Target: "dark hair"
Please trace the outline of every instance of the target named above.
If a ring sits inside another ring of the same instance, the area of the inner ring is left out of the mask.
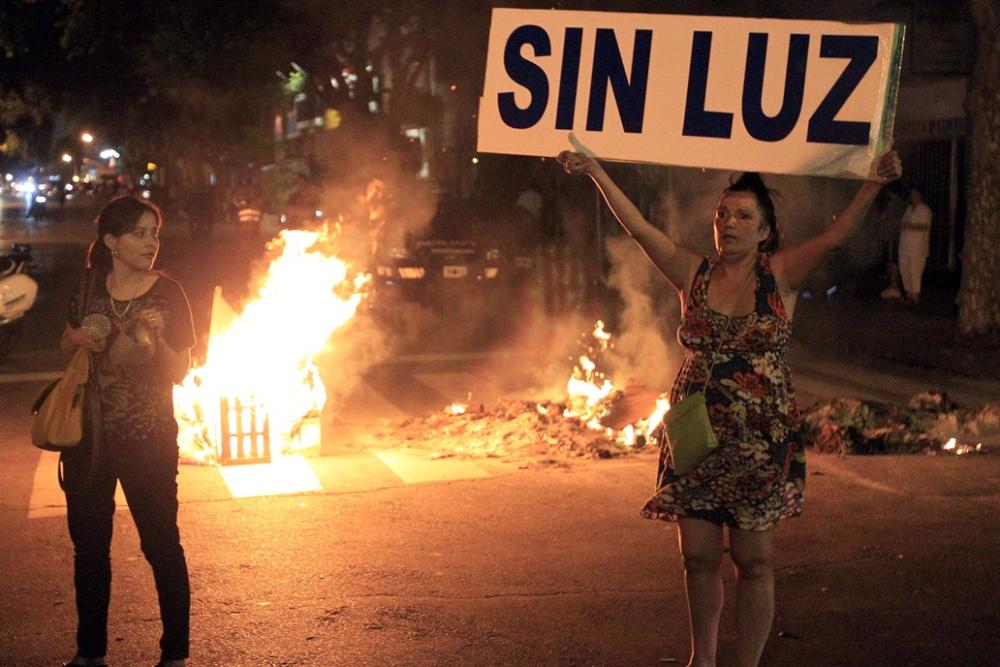
[[[772,195],[778,195],[777,191],[767,188],[758,172],[745,172],[729,185],[723,193],[729,193],[748,192],[754,195],[760,211],[769,230],[769,236],[758,244],[758,252],[774,252],[779,248],[780,236]]]
[[[96,218],[97,237],[89,247],[87,258],[87,267],[105,273],[109,273],[113,265],[111,252],[104,242],[104,236],[108,234],[117,237],[134,230],[145,213],[152,213],[156,218],[156,227],[162,226],[162,215],[158,207],[150,202],[131,195],[114,198],[104,207]]]

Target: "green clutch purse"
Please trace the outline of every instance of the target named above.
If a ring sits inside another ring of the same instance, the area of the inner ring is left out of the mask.
[[[691,394],[670,408],[664,416],[663,420],[665,437],[671,454],[672,468],[677,475],[684,475],[719,446],[718,440],[714,432],[708,415],[704,391],[699,391]]]

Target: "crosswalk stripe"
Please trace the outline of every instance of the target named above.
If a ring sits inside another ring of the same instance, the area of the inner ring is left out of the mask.
[[[286,457],[270,463],[214,467],[181,465],[178,483],[181,503],[210,499],[237,499],[301,493],[337,493],[363,491],[413,484],[489,478],[492,473],[473,462],[456,459],[429,459],[423,454],[409,450],[372,450],[356,454],[315,458]],[[28,519],[66,516],[65,498],[57,482],[58,453],[42,452],[35,472],[27,514]],[[117,508],[128,510],[120,484],[115,492]]]
[[[379,415],[381,417],[389,419],[403,419],[411,416],[390,401],[367,381],[362,381],[359,386],[346,401],[340,411],[349,414],[355,413]]]
[[[456,459],[427,459],[425,455],[406,450],[370,450],[360,455],[305,459],[290,457],[269,463],[205,468],[182,466],[179,481],[182,502],[205,498],[244,498],[297,493],[350,491],[396,485],[483,478],[493,476],[473,462]],[[27,512],[28,519],[65,516],[65,498],[57,482],[58,453],[41,452],[35,472]],[[474,402],[493,402],[497,391],[487,380],[468,373],[414,373],[413,378],[452,402],[465,402],[470,391]],[[376,389],[364,381],[348,403],[365,406],[383,417],[398,419],[410,416],[387,399]],[[49,380],[61,376],[59,372],[47,373],[26,373],[0,376],[0,382]],[[120,484],[116,491],[116,505],[124,510],[128,508]]]
[[[323,486],[304,458],[286,457],[269,463],[226,466],[220,467],[220,473],[233,498],[241,498],[323,491]]]
[[[55,452],[42,451],[34,474],[31,493],[28,505],[27,519],[66,516],[66,504],[65,497],[58,483],[58,468],[59,454]],[[120,485],[116,489],[115,501],[118,508],[127,510],[128,506]]]
[[[491,405],[495,402],[498,395],[498,390],[485,379],[469,373],[458,372],[448,373],[442,372],[440,373],[415,373],[414,377],[423,382],[440,394],[451,399],[452,403],[464,403],[470,401],[474,403],[482,403]],[[448,406],[441,406],[442,409]]]
[[[380,460],[397,476],[407,484],[413,484],[446,481],[474,479],[491,477],[491,474],[471,461],[455,459],[444,459],[430,460],[413,453],[402,450],[373,450],[372,453]]]

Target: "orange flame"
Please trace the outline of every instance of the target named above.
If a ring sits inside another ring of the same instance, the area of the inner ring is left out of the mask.
[[[284,230],[271,246],[281,252],[272,260],[255,299],[249,302],[238,316],[233,314],[229,323],[213,321],[205,365],[192,370],[174,393],[175,414],[181,427],[179,439],[183,459],[211,463],[220,445],[219,407],[223,398],[266,409],[272,456],[320,444],[303,439],[318,440],[317,429],[302,428],[306,419],[319,417],[327,397],[314,360],[332,334],[355,316],[370,276],[362,275],[350,276],[349,266],[330,251],[339,233],[325,225],[313,231]],[[217,290],[212,320],[229,310]]]
[[[564,417],[577,418],[590,428],[607,431],[609,435],[614,435],[613,430],[602,425],[602,419],[610,413],[612,405],[619,395],[613,383],[589,356],[581,355],[567,383],[567,407],[564,412]],[[664,393],[657,398],[655,407],[649,416],[623,427],[617,434],[618,440],[626,446],[634,446],[640,434],[648,441],[653,438],[656,431],[669,407],[669,401]],[[613,349],[611,333],[605,331],[603,321],[598,320],[591,335],[596,344],[596,350],[592,345],[589,349],[596,354]]]

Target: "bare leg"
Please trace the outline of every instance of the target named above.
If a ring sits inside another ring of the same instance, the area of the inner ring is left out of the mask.
[[[679,523],[679,542],[685,569],[685,580],[691,629],[692,652],[688,667],[714,667],[716,663],[719,624],[723,603],[723,584],[721,574],[721,563],[723,551],[723,534],[721,526],[700,519],[680,518]]]
[[[898,291],[902,291],[902,288],[899,267],[897,263],[890,261],[888,264],[888,270],[890,282],[890,285]]]
[[[731,555],[737,570],[737,620],[738,632],[736,664],[740,667],[754,667],[758,665],[771,628],[774,612],[773,530],[761,531],[734,530],[730,530]]]

